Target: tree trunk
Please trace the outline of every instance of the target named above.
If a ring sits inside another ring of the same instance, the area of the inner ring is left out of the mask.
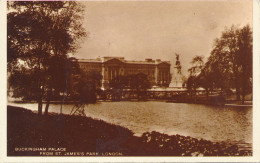
[[[233,66],[234,78],[235,82],[234,85],[235,83],[236,95],[236,100],[239,101],[240,101],[240,95],[239,80],[240,80],[238,76],[238,67],[235,63],[235,59],[233,57],[233,64],[234,62]]]
[[[42,115],[42,103],[43,89],[45,89],[40,87],[39,89],[38,100],[38,115]]]
[[[195,103],[197,103],[197,93],[196,88],[194,89],[195,95]]]
[[[246,82],[247,80],[246,75],[244,70],[243,74],[243,78],[242,81],[243,79],[242,92],[242,104],[244,104],[246,92]]]
[[[242,104],[244,104],[245,98],[245,94],[243,92],[242,99]]]
[[[210,89],[206,88],[206,98],[208,102],[209,94],[209,90]]]
[[[245,96],[245,91],[244,82],[242,88],[242,94],[241,92],[242,96],[242,104],[244,104]]]
[[[136,91],[137,95],[137,100],[139,100],[140,96],[140,91],[137,87]]]
[[[236,100],[239,101],[240,101],[240,90],[238,86],[236,86]]]
[[[44,115],[48,115],[48,111],[51,97],[52,92],[52,88],[51,90],[50,88],[47,94],[47,99],[45,109]]]
[[[42,115],[42,101],[41,97],[38,97],[38,115]]]
[[[42,114],[42,95],[43,97],[42,89],[45,89],[40,85],[42,85],[41,82],[41,77],[39,76],[37,83],[38,89],[38,100],[37,98],[38,106],[38,115],[41,116]],[[36,70],[36,74],[40,75],[40,70],[41,68],[40,59],[38,56],[37,65],[38,63]]]

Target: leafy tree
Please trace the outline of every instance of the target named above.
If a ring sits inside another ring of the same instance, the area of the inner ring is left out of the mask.
[[[140,98],[140,96],[144,96],[147,90],[147,89],[151,88],[151,84],[149,80],[148,79],[147,75],[146,75],[142,73],[137,73],[139,74],[136,74],[128,76],[128,84],[129,88],[136,91],[137,93],[138,98]]]
[[[252,50],[252,32],[249,26],[248,25],[239,30],[238,33],[238,43],[237,60],[237,64],[238,64],[241,75],[240,76],[240,86],[242,90],[242,103],[244,103],[246,93],[252,93]]]
[[[22,98],[24,100],[37,100],[37,95],[36,93],[37,89],[37,85],[38,75],[36,74],[31,74],[35,72],[32,72],[28,71],[28,69],[22,67],[18,70],[20,71],[15,70],[11,73],[14,73],[8,78],[8,82],[12,87],[11,89],[17,91],[13,91],[13,95],[12,96],[16,98],[21,97],[21,93],[23,95]]]
[[[101,73],[100,73],[96,71],[92,70],[93,71],[89,71],[86,75],[86,78],[88,83],[92,83],[92,86],[93,84],[95,90],[101,89],[101,81],[103,77],[102,77]]]
[[[96,96],[101,90],[101,85],[102,75],[96,71],[92,71],[86,72],[81,69],[76,59],[74,58],[70,58],[71,62],[71,73],[69,77],[67,91],[67,95],[70,100],[78,101],[78,102],[86,104],[93,103],[97,102],[96,101]]]
[[[84,37],[86,33],[81,23],[83,10],[83,6],[74,1],[57,1],[53,2],[33,1],[29,2],[15,1],[9,1],[8,6],[9,12],[7,16],[8,29],[7,33],[8,69],[11,81],[18,81],[19,75],[26,75],[33,80],[23,84],[19,82],[11,82],[10,84],[17,96],[26,96],[20,90],[31,88],[32,94],[37,97],[38,107],[38,114],[42,115],[42,101],[47,91],[47,99],[50,99],[51,91],[53,90],[65,92],[67,83],[67,66],[68,53],[73,52],[77,49],[80,38]],[[60,66],[54,65],[56,64],[60,64]],[[45,111],[49,111],[47,107]],[[20,78],[22,80],[25,78]]]
[[[120,99],[122,95],[123,89],[129,89],[133,92],[137,94],[137,98],[144,97],[147,89],[151,88],[151,84],[149,80],[148,79],[147,75],[146,75],[142,73],[137,73],[139,74],[135,74],[124,76],[118,76],[114,78],[114,79],[110,81],[109,86],[112,90],[108,91],[111,93],[112,97],[113,98]]]
[[[146,93],[147,89],[151,88],[151,84],[149,80],[148,79],[147,75],[146,75],[142,73],[137,73],[139,74],[134,74],[126,76],[118,76],[111,81],[110,82],[109,86],[113,89],[109,91],[111,93],[113,98],[117,98],[120,99],[122,95],[123,89],[129,89],[133,92],[137,94],[137,98],[144,97]]]
[[[199,85],[205,89],[206,91],[206,96],[208,100],[209,97],[209,91],[213,89],[213,83],[212,78],[214,75],[215,74],[211,73],[210,68],[207,62],[201,71],[200,75],[198,77],[199,81]]]
[[[60,94],[63,93],[63,99],[59,98],[58,99],[58,100],[62,100],[64,101],[66,96],[69,94],[70,86],[71,85],[70,80],[71,77],[75,71],[73,71],[73,67],[76,63],[75,62],[72,58],[69,58],[65,55],[56,55],[58,56],[53,56],[49,58],[49,62],[48,71],[46,71],[46,78],[48,79],[46,82],[46,90],[45,97],[44,97],[46,101],[45,113],[43,114],[47,115],[50,102],[51,99],[53,94],[57,96],[55,97],[60,97]]]
[[[225,29],[222,34],[221,37],[215,40],[213,49],[210,56],[208,60],[201,70],[197,78],[199,86],[205,87],[208,97],[208,90],[210,89],[219,88],[223,91],[228,91],[231,89],[235,88],[236,92],[237,100],[240,100],[240,96],[242,95],[242,103],[244,103],[245,95],[252,92],[252,31],[248,25],[242,28],[238,28],[234,26]],[[193,73],[196,72],[196,66],[188,70]],[[199,61],[199,59],[196,60]]]
[[[237,35],[237,33],[238,29],[234,26],[232,26],[232,27],[228,29],[228,28],[223,32],[220,38],[215,40],[214,47],[212,51],[208,61],[215,75],[214,80],[215,85],[217,88],[221,88],[221,90],[226,90],[231,88],[235,88],[236,89],[237,99],[239,99],[240,90],[239,89],[239,81],[238,77],[239,75],[237,60],[236,62],[237,57],[236,53],[238,48],[237,45],[238,40]]]
[[[202,56],[195,56],[192,60],[191,62],[192,66],[190,69],[187,70],[189,71],[191,76],[197,76],[201,71],[204,65],[204,60],[203,62],[204,57]]]
[[[199,86],[200,78],[199,80],[199,75],[202,71],[204,65],[203,56],[195,56],[192,60],[191,62],[192,66],[192,67],[188,69],[189,73],[190,73],[188,78],[187,81],[187,88],[190,93],[191,99],[192,97],[192,96],[195,92],[195,99],[196,97],[196,90]]]
[[[80,77],[80,79],[77,86],[77,91],[79,96],[75,99],[79,99],[79,102],[82,103],[87,104],[91,103],[95,103],[96,101],[96,86],[95,79],[91,78],[93,77],[89,78],[88,79],[87,74],[81,74]]]
[[[197,84],[197,80],[195,76],[189,76],[186,82],[188,91],[189,91],[190,97],[191,99],[193,96],[195,90],[196,92],[197,86],[198,88]]]
[[[227,90],[232,88],[236,89],[237,100],[240,100],[241,90],[242,88],[242,100],[243,104],[245,95],[252,87],[252,71],[252,33],[250,27],[246,26],[240,29],[234,26],[230,28],[225,29],[220,38],[215,40],[214,47],[212,51],[207,63],[210,70],[211,70],[211,74],[214,74],[211,79],[213,79],[214,85],[216,88],[220,88],[223,90]]]
[[[109,87],[114,89],[118,89],[122,90],[122,89],[126,88],[128,83],[127,76],[118,76],[114,78],[112,78],[114,79],[110,81],[109,86]]]
[[[112,96],[112,98],[116,99],[120,99],[122,96],[123,89],[127,88],[129,86],[128,79],[129,79],[128,76],[118,76],[114,78],[112,78],[114,79],[110,81],[109,86],[109,87],[113,89],[110,92]]]

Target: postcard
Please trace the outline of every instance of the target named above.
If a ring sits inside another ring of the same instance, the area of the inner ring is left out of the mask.
[[[1,46],[3,50],[1,71],[2,81],[1,103],[3,140],[1,156],[5,162],[18,162],[67,161],[71,162],[130,161],[156,162],[161,161],[226,161],[259,161],[259,127],[258,123],[259,113],[259,97],[258,92],[259,76],[259,28],[260,24],[259,9],[259,1],[247,0],[181,1],[2,1],[3,14],[3,37],[1,36]]]

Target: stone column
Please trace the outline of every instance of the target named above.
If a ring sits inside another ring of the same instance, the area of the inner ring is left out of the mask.
[[[158,85],[158,75],[159,77],[158,72],[158,68],[156,64],[155,66],[155,84]]]
[[[110,80],[113,80],[113,68],[111,68],[111,75]]]
[[[112,68],[108,67],[108,81],[112,80],[111,79],[111,69]]]
[[[125,69],[126,68],[122,67],[122,76],[126,75],[124,74],[125,72],[124,73]]]
[[[166,71],[164,71],[164,83],[168,82],[167,81]]]
[[[105,86],[105,67],[103,62],[102,64],[102,84],[101,89],[103,89],[104,91],[105,87],[104,84]]]
[[[164,70],[162,70],[162,82],[163,84],[165,80],[164,77]]]
[[[115,68],[115,79],[118,75],[117,68]]]

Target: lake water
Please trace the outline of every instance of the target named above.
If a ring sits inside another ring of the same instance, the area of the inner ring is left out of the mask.
[[[156,131],[168,134],[178,134],[186,136],[191,136],[197,138],[202,138],[213,141],[224,141],[239,144],[243,144],[246,146],[252,146],[252,108],[228,107],[220,107],[195,104],[171,103],[150,101],[146,102],[131,102],[101,102],[89,105],[85,108],[86,115],[96,119],[101,119],[107,122],[126,127],[134,132],[136,136],[138,136],[147,131]],[[18,106],[37,111],[37,104],[29,103],[23,104],[19,103],[8,103],[9,105]],[[51,104],[48,112],[53,112],[60,113],[60,104]],[[64,114],[70,114],[73,105],[66,104],[62,106]]]

